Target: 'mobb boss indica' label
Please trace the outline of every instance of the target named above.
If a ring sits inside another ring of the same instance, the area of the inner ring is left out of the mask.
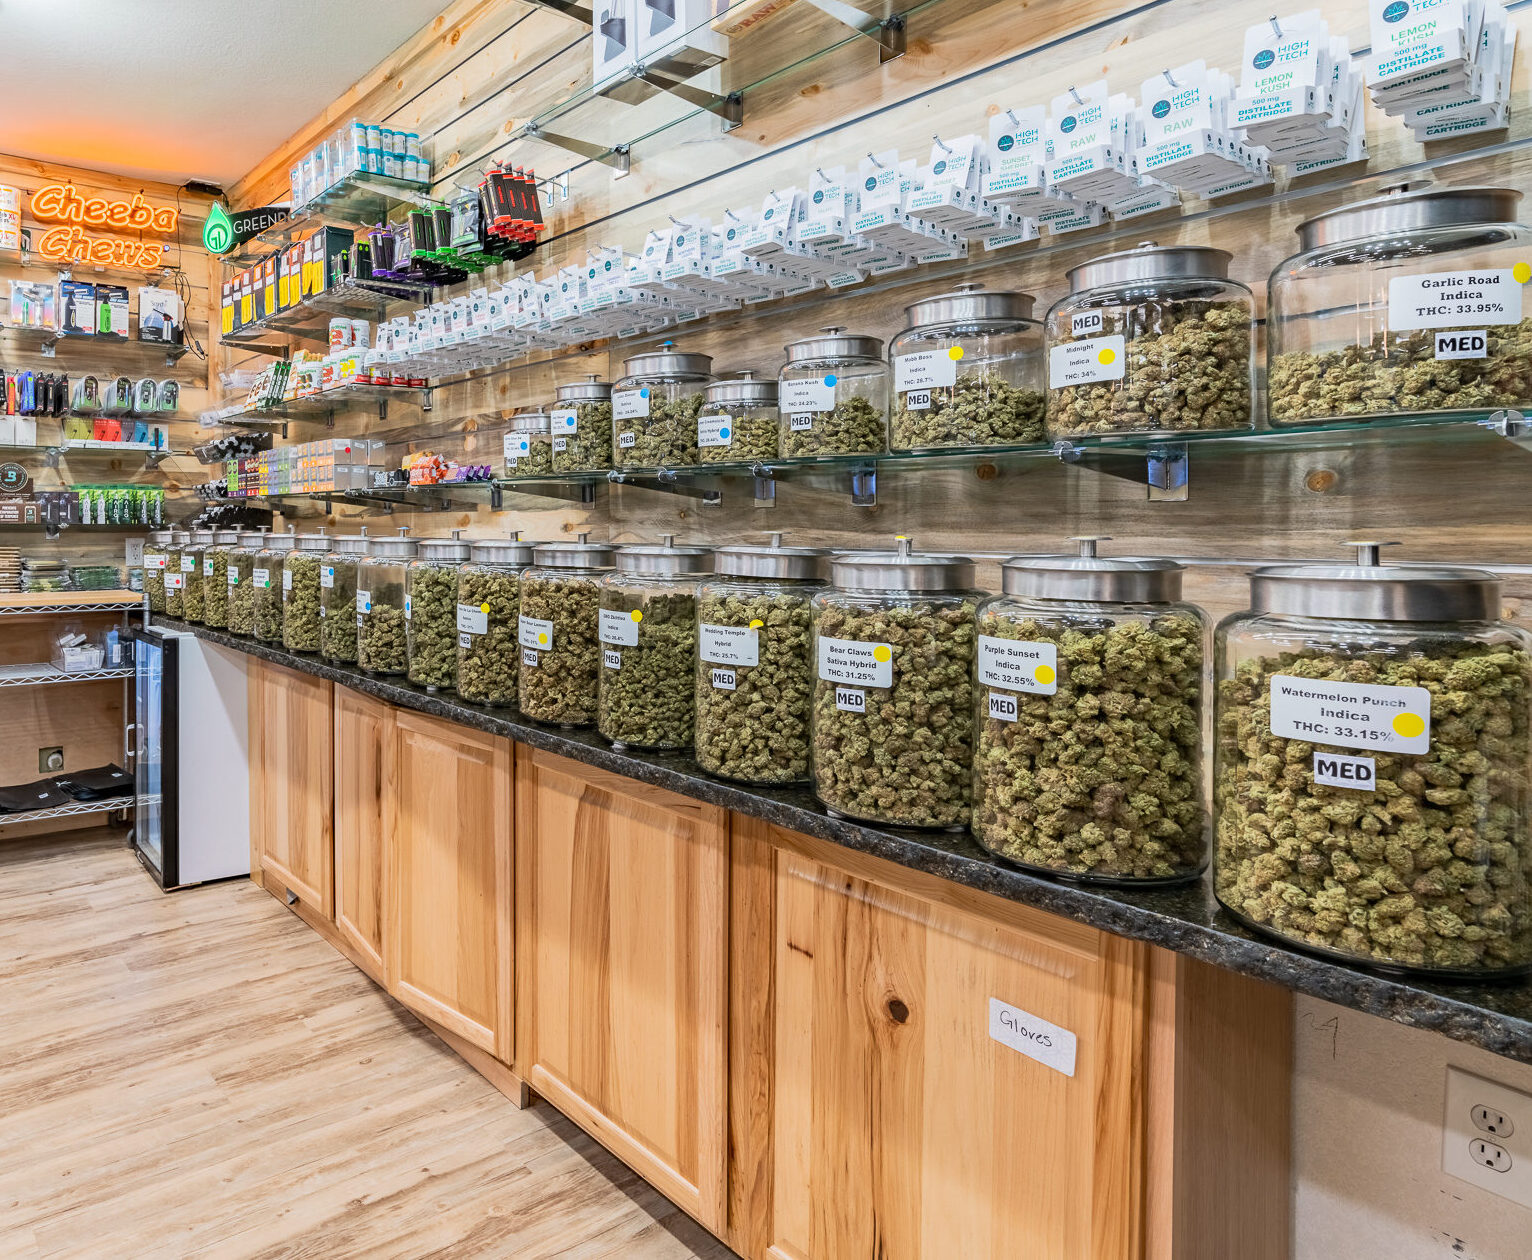
[[[1430,693],[1422,688],[1323,681],[1278,674],[1271,677],[1271,730],[1275,736],[1320,744],[1412,755],[1426,755],[1430,744]]]
[[[824,681],[846,686],[888,688],[892,686],[892,650],[891,645],[826,637],[819,637],[818,642],[818,662],[819,678]]]

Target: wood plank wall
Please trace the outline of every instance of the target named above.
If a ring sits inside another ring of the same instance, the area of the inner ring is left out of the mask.
[[[729,134],[706,112],[637,147],[627,178],[536,141],[504,138],[563,87],[572,88],[589,78],[586,27],[528,4],[462,0],[240,181],[232,193],[237,206],[284,199],[291,159],[352,115],[419,130],[434,150],[439,193],[493,156],[552,174],[571,166],[571,201],[550,208],[550,243],[531,261],[540,275],[604,242],[635,249],[668,215],[758,205],[770,187],[805,182],[814,166],[853,165],[868,149],[893,147],[924,160],[933,134],[985,133],[989,116],[1106,76],[1114,89],[1138,96],[1140,81],[1195,54],[1237,76],[1244,28],[1270,15],[1252,0],[986,4],[979,0],[947,0],[909,18],[909,54],[880,67],[871,41],[857,40],[746,95],[744,126]],[[1105,550],[1201,557],[1188,591],[1219,613],[1242,604],[1241,560],[1341,555],[1341,541],[1360,534],[1401,540],[1400,556],[1523,566],[1532,558],[1532,520],[1523,508],[1532,455],[1488,434],[1454,443],[1387,435],[1300,454],[1194,453],[1189,503],[1149,504],[1142,484],[1052,462],[884,473],[875,507],[851,507],[843,476],[782,482],[773,508],[755,505],[748,483],[737,484],[718,507],[634,487],[602,488],[593,508],[517,496],[503,511],[367,514],[375,528],[407,523],[424,535],[461,527],[474,536],[520,529],[529,537],[556,538],[579,528],[626,541],[673,530],[686,540],[725,542],[783,529],[799,544],[847,545],[909,532],[921,546],[994,555],[1060,549],[1073,534],[1113,535]],[[1145,240],[1216,245],[1235,254],[1232,274],[1253,288],[1261,314],[1269,271],[1296,248],[1295,224],[1312,215],[1431,164],[1443,182],[1532,185],[1527,40],[1515,59],[1512,132],[1419,146],[1402,126],[1367,106],[1370,165],[1287,185],[1283,197],[1246,196],[984,255],[934,281],[919,269],[873,286],[755,307],[677,330],[681,347],[713,354],[716,373],[775,372],[784,343],[832,323],[887,338],[903,327],[903,306],[966,279],[1035,294],[1041,311],[1066,291],[1065,270],[1087,258]],[[390,439],[392,454],[421,448],[493,458],[510,409],[551,400],[553,383],[594,371],[613,379],[636,346],[591,345],[440,388],[430,416],[395,406],[386,423],[362,413],[336,423]],[[636,107],[606,106],[586,125],[615,140],[676,106],[665,99]],[[1356,51],[1369,40],[1364,0],[1337,0],[1324,15]],[[808,5],[781,19],[781,39],[822,37]],[[725,86],[750,81],[760,68],[752,52],[714,71]],[[1532,597],[1532,576],[1512,576],[1511,595]],[[364,514],[351,510],[331,522],[349,528]],[[298,425],[293,441],[331,432]]]

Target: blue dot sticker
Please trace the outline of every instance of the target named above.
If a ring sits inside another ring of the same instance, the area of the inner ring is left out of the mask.
[[[719,432],[720,437],[725,440],[729,439],[730,435],[730,429],[726,426],[721,426]]]
[[[650,390],[646,387],[642,387],[639,392],[641,398],[648,399],[650,396]]]
[[[833,374],[829,374],[824,377],[824,384],[829,387],[834,387],[838,381],[838,377]]]

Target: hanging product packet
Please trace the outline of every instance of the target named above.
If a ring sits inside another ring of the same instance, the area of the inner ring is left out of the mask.
[[[1136,171],[1182,190],[1213,198],[1269,181],[1269,174],[1259,153],[1244,144],[1228,127],[1229,101],[1234,89],[1231,77],[1199,60],[1158,73],[1142,83],[1140,121],[1143,138],[1135,156]]]

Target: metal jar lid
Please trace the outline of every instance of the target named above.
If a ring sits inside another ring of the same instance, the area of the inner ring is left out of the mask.
[[[1497,575],[1484,570],[1438,566],[1387,566],[1379,564],[1379,548],[1390,544],[1371,541],[1348,542],[1359,550],[1355,565],[1298,565],[1263,568],[1251,573],[1251,602],[1253,611],[1338,620],[1422,622],[1494,621],[1499,619],[1501,583]]]
[[[560,384],[555,387],[556,401],[561,404],[601,403],[610,401],[612,384],[601,380],[595,375],[591,375],[585,381]]]
[[[168,528],[150,530],[146,538],[150,544],[161,546],[169,546],[174,544],[176,531]]]
[[[786,547],[782,545],[783,533],[777,532],[769,535],[769,542],[765,544],[736,544],[719,547],[714,550],[714,573],[723,576],[803,581],[822,578],[829,551],[817,548]]]
[[[913,552],[911,539],[901,536],[896,538],[897,550],[886,552],[842,553],[831,555],[831,584],[840,589],[934,592],[972,589],[975,581],[975,562],[967,557]]]
[[[261,549],[265,551],[278,552],[285,552],[293,550],[296,544],[296,537],[293,532],[278,534],[272,534],[264,536]]]
[[[660,545],[638,544],[620,546],[616,554],[616,568],[620,573],[656,576],[680,576],[706,574],[713,571],[713,553],[712,548],[674,544],[674,535],[664,534]]]
[[[238,542],[241,547],[258,549],[263,547],[270,535],[264,531],[255,531],[253,532],[242,532],[238,534]]]
[[[1317,215],[1300,223],[1296,229],[1303,251],[1374,237],[1393,238],[1416,231],[1455,226],[1515,223],[1522,192],[1512,188],[1480,186],[1457,188],[1429,187],[1413,189],[1403,187]]]
[[[453,531],[453,537],[425,539],[419,540],[419,559],[428,562],[441,562],[449,564],[461,563],[469,558],[471,551],[471,543],[456,536],[458,531]]]
[[[690,378],[705,379],[711,375],[712,359],[706,354],[677,352],[672,347],[673,343],[667,342],[658,350],[624,359],[624,373],[626,377],[645,378]]]
[[[217,546],[228,546],[237,545],[241,539],[240,533],[235,530],[222,529],[213,531],[213,544]]]
[[[325,552],[330,551],[335,540],[324,532],[317,532],[294,535],[294,545],[299,552]]]
[[[171,536],[171,546],[176,547],[185,545],[190,539],[190,535],[189,531],[179,528],[173,528],[170,530]]]
[[[476,563],[528,566],[532,563],[534,547],[541,545],[528,540],[521,540],[518,533],[513,533],[508,539],[484,539],[474,541],[471,548],[471,560]]]
[[[1162,247],[1153,242],[1145,242],[1132,249],[1108,254],[1071,268],[1066,272],[1072,294],[1100,286],[1157,280],[1199,279],[1227,281],[1231,254],[1223,250],[1198,246],[1178,246]]]
[[[842,326],[830,326],[821,329],[821,336],[791,342],[784,347],[788,364],[809,361],[881,360],[883,356],[883,343],[881,339],[870,336],[847,334]]]
[[[1032,319],[1035,300],[1032,295],[1011,291],[990,291],[975,283],[959,284],[954,291],[919,300],[905,307],[907,328],[911,330],[934,326],[983,323],[1020,323]]]
[[[216,531],[209,529],[194,529],[189,532],[191,545],[204,546],[212,544],[216,537]]]
[[[364,533],[357,535],[348,535],[338,536],[333,540],[335,553],[343,555],[365,555],[369,553],[372,544],[376,541]]]
[[[1008,594],[1039,599],[1101,603],[1166,603],[1180,599],[1184,566],[1167,559],[1097,556],[1097,544],[1110,539],[1103,537],[1077,537],[1078,554],[1074,556],[1014,557],[1002,563],[1002,589]]]
[[[778,387],[776,379],[758,379],[750,372],[745,372],[738,377],[712,382],[705,390],[706,404],[758,406],[776,406],[778,402]]]
[[[418,552],[418,541],[407,536],[409,527],[400,527],[396,537],[383,537],[372,539],[368,554],[369,559],[396,560],[409,560],[415,558]]]
[[[576,542],[550,542],[534,544],[533,559],[536,565],[552,568],[583,569],[612,568],[616,549],[610,543],[590,543],[588,533],[578,533]]]
[[[528,409],[514,413],[510,420],[511,430],[515,432],[530,432],[537,433],[550,431],[550,417],[547,411],[540,409]]]

